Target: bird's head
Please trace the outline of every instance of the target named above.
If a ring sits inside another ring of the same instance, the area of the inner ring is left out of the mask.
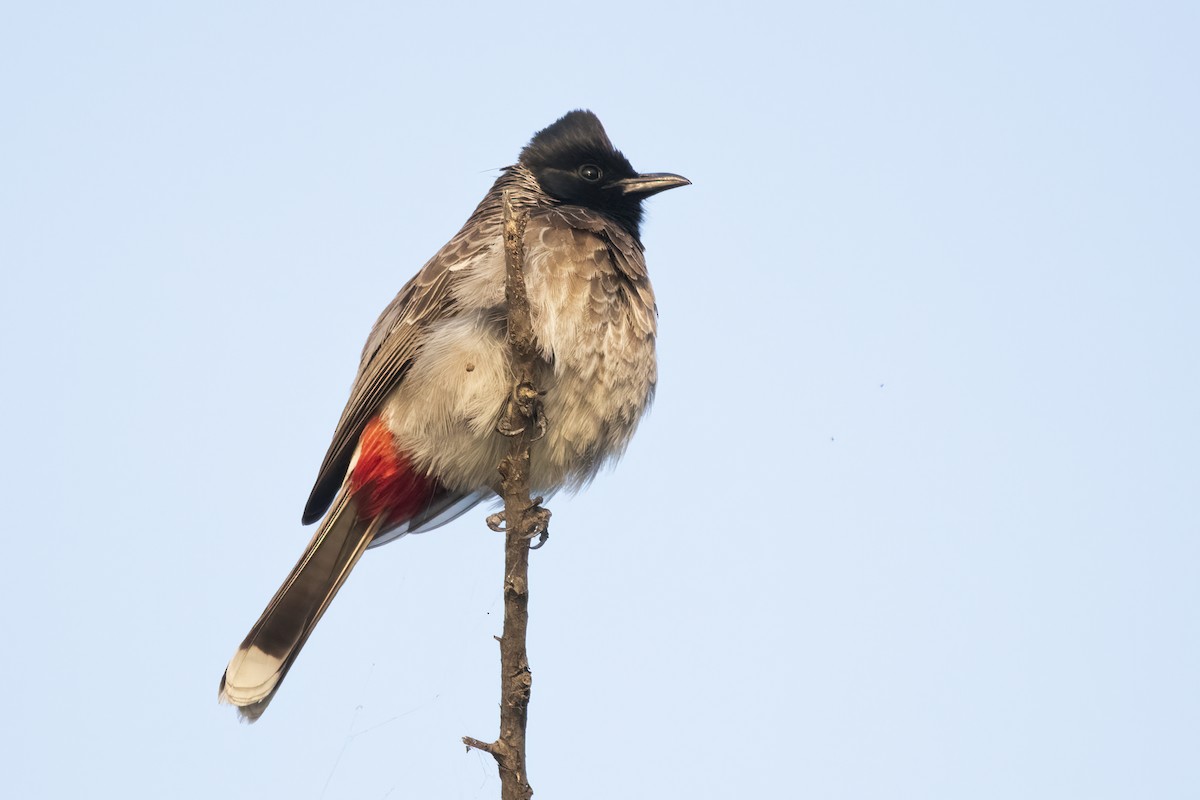
[[[649,196],[668,189],[691,184],[685,177],[669,173],[639,174],[621,152],[613,146],[597,117],[591,111],[578,110],[570,112],[535,135],[520,155],[520,164],[532,172],[544,192],[562,203],[582,206],[605,213],[626,224],[634,235],[638,234],[642,213],[641,202]]]

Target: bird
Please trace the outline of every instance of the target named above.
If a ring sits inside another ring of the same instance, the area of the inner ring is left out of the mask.
[[[499,492],[498,467],[508,443],[496,426],[513,391],[512,351],[506,337],[505,265],[502,230],[505,196],[516,214],[525,214],[525,280],[536,354],[535,383],[541,394],[545,429],[531,446],[530,484],[538,495],[582,488],[623,453],[655,394],[657,309],[640,239],[644,199],[691,182],[675,173],[639,173],[613,144],[595,113],[575,109],[536,133],[520,152],[517,163],[505,168],[461,229],[403,287],[378,318],[365,343],[355,380],[305,507],[302,523],[321,522],[301,557],[230,660],[220,683],[218,701],[234,705],[243,720],[253,722],[264,712],[312,631],[366,549],[443,525]]]

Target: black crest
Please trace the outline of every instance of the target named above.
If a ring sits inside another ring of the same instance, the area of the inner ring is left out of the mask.
[[[614,147],[596,115],[586,110],[574,110],[536,134],[520,155],[520,163],[532,172],[545,192],[553,198],[564,203],[583,206],[608,214],[624,224],[636,235],[642,215],[640,198],[627,194],[617,182],[634,177],[638,174],[623,154]]]
[[[520,157],[521,163],[535,172],[540,168],[551,166],[561,167],[588,158],[603,158],[623,168],[624,177],[636,174],[629,162],[612,144],[595,113],[585,110],[575,110],[568,113],[552,124],[537,133],[523,150]]]

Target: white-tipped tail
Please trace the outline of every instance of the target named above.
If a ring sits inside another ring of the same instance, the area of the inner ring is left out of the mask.
[[[219,701],[237,706],[241,718],[253,722],[263,713],[311,632],[379,528],[382,519],[359,520],[354,500],[344,492],[337,499],[300,559],[230,661],[220,683]]]

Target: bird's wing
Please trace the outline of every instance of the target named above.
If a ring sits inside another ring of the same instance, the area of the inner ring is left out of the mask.
[[[338,423],[305,508],[302,520],[305,525],[315,522],[325,513],[343,482],[359,437],[365,425],[378,411],[383,401],[401,382],[422,344],[430,322],[453,312],[454,298],[452,288],[464,269],[498,243],[501,231],[497,202],[490,202],[492,192],[479,206],[460,232],[445,245],[400,291],[380,316],[367,340],[349,399]]]

